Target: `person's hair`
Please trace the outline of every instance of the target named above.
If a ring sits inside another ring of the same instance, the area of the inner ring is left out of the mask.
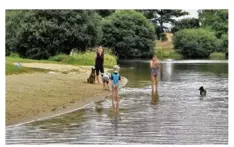
[[[121,68],[117,65],[116,65],[112,68],[115,70],[119,70]]]
[[[101,48],[102,48],[102,53],[103,55],[104,51],[102,46],[98,46],[96,53],[98,53],[98,49]]]

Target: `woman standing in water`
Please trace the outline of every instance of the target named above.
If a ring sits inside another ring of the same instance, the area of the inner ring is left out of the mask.
[[[160,68],[160,64],[158,59],[157,56],[154,55],[151,61],[150,62],[151,73],[152,87],[152,92],[155,92],[157,87],[158,82],[157,79],[159,74]]]
[[[104,65],[103,67],[104,61],[104,55],[102,46],[99,46],[97,50],[97,52],[95,58],[95,64],[96,76],[96,80],[98,83],[98,84],[102,83],[99,81],[101,81],[99,77],[99,71],[102,73],[104,73]]]

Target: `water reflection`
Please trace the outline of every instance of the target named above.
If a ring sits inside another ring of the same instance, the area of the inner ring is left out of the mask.
[[[158,103],[159,98],[158,93],[158,89],[157,87],[155,92],[152,91],[152,102],[150,102],[154,105],[157,105]]]
[[[161,78],[159,79],[164,80],[171,81],[171,79],[173,72],[173,65],[175,65],[171,62],[167,62],[165,63],[161,63],[161,72],[160,76]]]

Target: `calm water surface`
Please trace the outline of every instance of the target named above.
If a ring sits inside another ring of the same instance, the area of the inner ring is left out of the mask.
[[[120,90],[120,102],[112,104],[112,100],[108,98],[102,102],[94,103],[81,110],[50,119],[31,123],[19,126],[6,128],[6,144],[46,144],[50,143],[77,144],[228,144],[228,64],[226,61],[214,62],[199,60],[201,61],[163,61],[161,73],[157,94],[152,95],[151,91],[149,71],[147,61],[134,60],[136,61],[125,61],[119,62],[121,69],[121,75],[129,79],[128,83],[124,88]],[[207,96],[200,98],[198,88],[203,85],[207,91]]]

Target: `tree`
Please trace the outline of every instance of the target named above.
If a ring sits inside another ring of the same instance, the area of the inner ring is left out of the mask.
[[[223,42],[222,51],[227,51],[228,45],[228,10],[224,10],[221,9],[217,10],[199,10],[199,19],[201,23],[202,27],[207,27],[207,26],[211,28],[211,29],[215,31],[216,37],[222,40]]]
[[[5,21],[6,25],[6,56],[10,55],[12,51],[13,52],[16,51],[15,49],[17,42],[17,38],[19,34],[20,22],[24,15],[27,11],[17,10],[7,10],[6,13]]]
[[[17,52],[23,57],[35,59],[46,59],[57,54],[62,53],[69,54],[72,48],[77,48],[81,51],[85,51],[88,47],[92,47],[99,43],[100,43],[102,34],[101,25],[101,18],[98,14],[93,11],[83,10],[30,10],[24,14],[20,21],[18,25],[18,34],[13,48],[17,48]],[[10,27],[7,24],[6,28]]]
[[[217,38],[214,31],[208,29],[200,28],[198,29],[184,29],[177,32],[175,34],[173,41],[174,47],[176,51],[180,53],[186,58],[208,58],[211,53],[215,51],[219,51],[222,44],[221,40],[217,39]]]
[[[172,32],[173,33],[174,33],[182,29],[187,29],[198,28],[199,26],[199,19],[195,18],[185,18],[187,19],[182,19],[176,22],[175,23],[171,30]]]
[[[115,10],[107,9],[102,9],[100,10],[96,10],[97,13],[103,17],[106,17],[110,15],[115,12]]]
[[[144,13],[143,14],[147,17],[147,18],[152,20],[152,22],[158,24],[160,29],[160,33],[163,33],[165,28],[166,30],[167,28],[168,27],[164,26],[165,23],[169,23],[174,24],[176,22],[175,18],[178,17],[185,16],[183,15],[188,15],[189,13],[179,9],[177,10],[161,9],[157,9],[159,10],[138,10]]]
[[[140,13],[133,10],[117,10],[116,12],[111,15],[103,19],[103,45],[112,48],[118,57],[122,58],[133,57],[147,57],[153,54],[154,41],[155,37],[155,33],[154,26],[145,18],[143,14]]]

